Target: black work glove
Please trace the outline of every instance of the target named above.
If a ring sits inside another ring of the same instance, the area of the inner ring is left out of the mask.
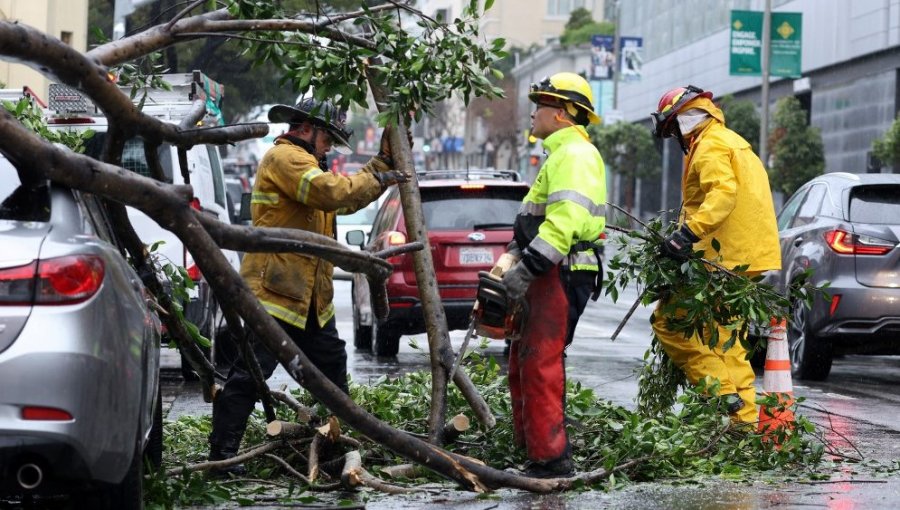
[[[409,176],[404,172],[396,170],[390,170],[382,172],[373,172],[372,174],[379,182],[383,190],[390,186],[400,183],[405,183],[409,181]]]
[[[528,288],[532,282],[538,276],[534,274],[520,261],[503,274],[502,283],[506,290],[508,303],[511,305],[517,301],[523,299]]]
[[[693,251],[692,245],[700,239],[683,223],[680,228],[665,238],[661,245],[661,253],[677,261],[686,261]]]

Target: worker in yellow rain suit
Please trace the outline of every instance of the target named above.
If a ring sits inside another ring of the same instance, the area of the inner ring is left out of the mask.
[[[747,275],[754,276],[768,270],[781,269],[781,256],[773,201],[765,168],[747,141],[725,126],[724,114],[712,101],[712,93],[690,86],[669,90],[660,99],[657,111],[651,114],[654,135],[661,138],[675,137],[686,155],[682,186],[683,201],[679,228],[665,239],[661,247],[663,253],[676,259],[684,259],[694,250],[703,251],[712,257],[721,257],[721,265],[728,268],[748,264]],[[670,296],[660,301],[654,315],[653,328],[667,354],[685,373],[689,381],[694,384],[707,377],[717,379],[720,384],[719,396],[725,401],[729,413],[735,421],[750,423],[757,421],[755,377],[744,347],[738,342],[726,351],[721,350],[724,340],[711,349],[708,330],[702,340],[695,336],[689,338],[668,329],[663,309],[679,300],[677,288]],[[720,338],[728,338],[731,332],[718,324]],[[718,241],[720,251],[712,249],[713,239]]]

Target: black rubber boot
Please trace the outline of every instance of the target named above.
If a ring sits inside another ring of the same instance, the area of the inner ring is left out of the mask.
[[[557,459],[545,462],[536,462],[530,461],[525,465],[524,474],[529,477],[546,479],[549,478],[564,478],[573,476],[575,471],[573,462],[570,457],[567,456]]]
[[[247,468],[242,464],[236,464],[225,467],[209,469],[207,475],[212,478],[218,478],[241,477],[246,476],[248,472]],[[235,457],[237,452],[237,445],[229,445],[222,447],[221,445],[210,443],[210,452],[208,458],[209,461],[219,461],[229,459]]]

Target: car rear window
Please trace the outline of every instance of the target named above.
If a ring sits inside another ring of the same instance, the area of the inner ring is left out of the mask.
[[[136,137],[126,141],[122,155],[122,167],[149,178],[153,178],[144,153],[144,142],[142,138]],[[172,159],[169,155],[171,151],[171,145],[164,143],[158,149],[159,160],[167,183],[174,183],[173,174]],[[101,159],[106,133],[98,132],[85,143],[85,153],[96,159]]]
[[[877,224],[900,224],[900,185],[871,185],[869,186],[857,186],[852,190],[850,200],[849,220],[853,222]]]
[[[34,184],[23,185],[17,171],[7,159],[0,157],[0,219],[5,220],[46,222],[50,220],[50,190],[48,181],[44,180]]]
[[[512,225],[524,197],[528,190],[525,186],[518,187],[506,186],[487,187],[479,189],[470,189],[463,186],[445,188],[421,189],[423,211],[427,229],[432,230],[471,230],[477,225]]]

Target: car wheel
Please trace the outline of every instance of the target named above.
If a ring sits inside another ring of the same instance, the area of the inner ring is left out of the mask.
[[[803,303],[798,301],[792,305],[792,320],[788,323],[787,334],[787,339],[790,351],[792,372],[795,377],[802,380],[825,380],[829,374],[832,364],[832,346],[830,340],[816,337],[810,333],[809,318],[809,311]]]
[[[161,387],[159,385],[156,400],[148,443],[145,449],[144,456],[147,461],[154,471],[158,470],[162,464],[163,442],[163,419],[162,404]]]
[[[103,487],[91,498],[96,500],[89,503],[90,508],[114,510],[143,510],[143,457],[140,447],[140,441],[136,441],[136,449],[127,472],[121,482]]]
[[[400,333],[390,328],[381,327],[374,320],[371,332],[374,342],[373,348],[375,356],[388,357],[392,357],[397,355],[399,348]]]
[[[372,326],[362,325],[356,307],[354,307],[353,320],[354,345],[357,350],[368,351],[372,350]]]

